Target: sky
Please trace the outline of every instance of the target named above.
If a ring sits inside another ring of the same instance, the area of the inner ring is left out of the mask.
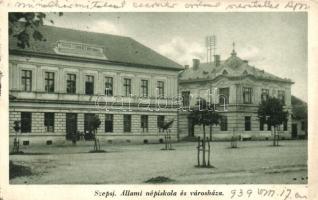
[[[56,14],[48,13],[45,24],[81,30],[126,36],[132,38],[182,65],[188,64],[191,66],[193,58],[199,58],[202,62],[206,62],[206,53],[205,40],[206,36],[216,35],[216,54],[220,54],[223,61],[228,58],[233,48],[233,42],[235,42],[235,50],[240,58],[248,60],[249,64],[283,78],[289,78],[296,83],[292,87],[292,94],[297,97],[307,102],[307,64],[307,14],[299,12],[288,12],[240,13],[230,12],[224,13],[200,12],[192,13],[188,12],[170,13],[160,13],[156,12],[150,13],[131,12],[129,13],[122,12],[118,13],[65,13],[60,17]],[[49,20],[53,20],[53,25]]]

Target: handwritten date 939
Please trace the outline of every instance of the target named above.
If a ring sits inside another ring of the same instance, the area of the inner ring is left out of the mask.
[[[267,189],[259,188],[257,189],[246,189],[248,190],[240,189],[235,189],[231,190],[231,199],[247,199],[251,198],[252,199],[256,197],[262,197],[262,199],[272,199],[283,200],[302,199],[307,199],[307,195],[301,194],[298,192],[293,192],[293,190],[288,188],[281,190]]]

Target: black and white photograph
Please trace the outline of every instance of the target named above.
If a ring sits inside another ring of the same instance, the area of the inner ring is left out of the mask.
[[[8,12],[8,62],[9,136],[9,185],[58,184],[278,184],[308,184],[308,117],[308,16],[306,12]],[[131,195],[128,189],[124,196]]]

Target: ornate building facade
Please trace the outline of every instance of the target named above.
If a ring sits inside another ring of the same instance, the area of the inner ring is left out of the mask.
[[[183,105],[191,109],[196,103],[199,97],[205,99],[212,103],[218,104],[218,110],[222,116],[221,123],[217,126],[207,128],[207,135],[212,134],[212,140],[227,140],[233,135],[237,135],[244,139],[270,139],[272,136],[272,125],[261,123],[257,115],[258,107],[262,100],[266,100],[270,95],[279,98],[284,104],[284,109],[289,112],[288,120],[281,126],[279,131],[282,138],[291,138],[291,85],[294,83],[290,80],[281,78],[249,65],[248,61],[240,59],[234,49],[230,57],[223,61],[220,60],[220,56],[216,55],[213,63],[204,63],[200,64],[200,60],[194,59],[192,67],[186,66],[184,70],[179,74],[179,93],[183,98]],[[191,120],[187,118],[188,111],[179,111],[179,125],[180,137],[183,138],[202,135],[201,126],[197,126],[192,125]]]
[[[21,121],[20,139],[24,144],[33,143],[49,144],[63,142],[71,139],[71,135],[75,132],[80,132],[84,135],[88,134],[92,116],[97,114],[102,122],[96,133],[101,141],[111,142],[119,140],[127,142],[162,142],[163,134],[157,126],[164,121],[177,120],[177,108],[173,106],[173,97],[177,95],[177,84],[178,72],[182,70],[182,66],[146,47],[133,39],[126,37],[67,29],[48,26],[43,26],[40,30],[46,38],[46,42],[33,41],[31,46],[23,49],[18,46],[14,37],[10,39],[9,63],[10,115],[10,135],[11,140],[15,134],[14,121]],[[175,122],[170,129],[173,139],[177,139],[177,123]]]

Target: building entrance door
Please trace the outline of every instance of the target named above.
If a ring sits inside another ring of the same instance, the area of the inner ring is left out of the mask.
[[[75,113],[66,113],[66,139],[68,140],[72,140],[73,134],[75,134],[77,131],[77,114]]]
[[[297,124],[292,124],[292,138],[297,138]]]
[[[188,133],[189,137],[193,137],[194,135],[194,126],[192,120],[188,118]]]
[[[85,115],[84,113],[84,136],[85,140],[93,140],[95,137],[92,129],[92,125],[94,118],[95,114],[90,113],[86,113]]]

